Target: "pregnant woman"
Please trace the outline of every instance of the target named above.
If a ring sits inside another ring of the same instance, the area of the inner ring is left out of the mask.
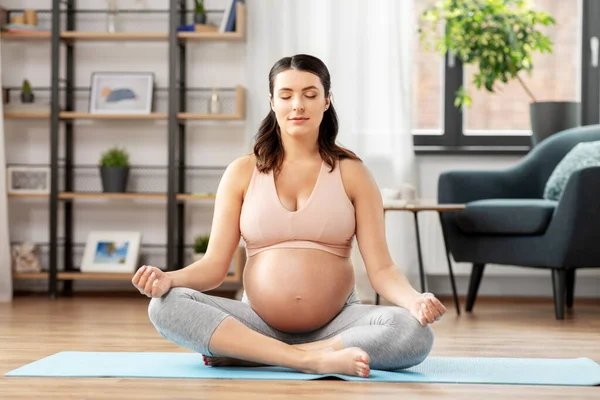
[[[411,367],[423,361],[432,349],[433,332],[430,326],[447,311],[433,294],[416,292],[393,263],[386,244],[382,200],[373,176],[354,153],[337,145],[338,121],[331,100],[329,71],[320,59],[307,55],[298,55],[278,60],[269,73],[270,111],[259,127],[253,153],[234,160],[225,171],[217,192],[211,235],[206,256],[181,270],[164,272],[154,266],[143,266],[133,275],[132,284],[150,298],[149,318],[161,335],[178,345],[203,354],[207,365],[272,365],[292,368],[307,373],[332,373],[368,377],[371,369],[393,370]],[[244,272],[244,294],[241,301],[203,294],[223,283],[241,236],[244,240],[248,257]],[[354,291],[354,275],[350,256],[355,235],[373,288],[394,306],[362,305]]]

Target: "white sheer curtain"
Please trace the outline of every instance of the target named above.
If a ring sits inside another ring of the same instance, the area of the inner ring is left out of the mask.
[[[312,54],[324,61],[331,74],[333,99],[340,121],[339,143],[357,153],[364,161],[374,175],[380,187],[398,188],[406,182],[416,185],[416,173],[412,147],[411,122],[413,43],[414,26],[412,22],[413,0],[379,0],[366,2],[357,0],[262,0],[248,4],[248,28],[247,61],[248,103],[247,139],[251,141],[260,122],[269,111],[268,88],[268,73],[272,65],[280,58],[300,53]],[[417,273],[412,220],[405,215],[391,214],[386,219],[386,232],[389,246],[396,265],[407,275],[414,285]],[[357,292],[364,302],[373,301],[374,294],[368,280],[356,245],[352,256],[357,276]]]
[[[12,283],[11,264],[10,245],[8,221],[6,178],[6,162],[5,151],[4,128],[4,120],[0,117],[0,302],[8,302],[12,300]],[[2,54],[0,49],[0,87],[2,86],[1,77],[1,64]],[[0,100],[0,116],[3,116],[3,104]]]

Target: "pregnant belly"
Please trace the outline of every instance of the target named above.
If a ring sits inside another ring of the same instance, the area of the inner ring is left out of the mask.
[[[260,317],[273,328],[285,332],[306,332],[322,327],[336,316],[344,305],[354,285],[354,277],[352,265],[348,258],[342,258],[324,251],[309,249],[272,249],[257,254],[249,258],[244,270],[244,287],[251,306]]]

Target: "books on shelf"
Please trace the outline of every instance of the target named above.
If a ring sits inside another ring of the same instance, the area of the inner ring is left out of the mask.
[[[48,32],[51,30],[37,26],[21,24],[7,24],[2,27],[2,31],[6,32],[15,33],[23,33],[25,34],[31,32],[31,33]]]
[[[223,33],[224,32],[234,32],[236,27],[236,3],[244,3],[244,0],[229,0],[224,13],[223,18],[219,27],[219,32]]]

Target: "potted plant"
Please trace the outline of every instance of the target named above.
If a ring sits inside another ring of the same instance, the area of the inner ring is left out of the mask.
[[[100,171],[103,190],[105,192],[125,192],[126,190],[130,167],[129,160],[129,154],[123,149],[116,147],[109,149],[102,154],[99,164]]]
[[[206,22],[206,14],[204,4],[204,0],[194,0],[195,2],[195,7],[194,20],[195,24],[205,24]]]
[[[202,259],[206,252],[208,247],[209,239],[209,235],[200,235],[195,238],[194,244],[193,261],[197,261]]]
[[[33,103],[35,99],[35,97],[32,91],[31,85],[29,81],[25,79],[22,84],[21,98],[21,102],[24,103]]]
[[[518,74],[527,73],[530,77],[533,69],[533,52],[551,53],[553,44],[550,38],[541,31],[538,25],[548,26],[556,22],[548,12],[535,11],[530,8],[529,2],[521,0],[448,0],[436,2],[421,14],[418,29],[421,41],[425,48],[431,48],[431,37],[436,50],[443,55],[449,52],[466,64],[477,66],[472,82],[478,89],[482,88],[494,94],[498,84],[516,79],[530,98],[530,118],[532,130],[532,144],[535,145],[545,138],[558,131],[580,125],[579,103],[570,101],[557,101],[539,102]],[[456,93],[455,106],[461,108],[471,106],[471,98],[463,86]]]

